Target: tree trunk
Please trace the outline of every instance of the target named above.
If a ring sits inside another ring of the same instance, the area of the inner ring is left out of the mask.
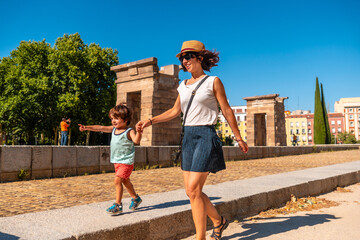
[[[58,136],[57,135],[58,131],[56,127],[54,130],[54,145],[57,145],[58,143]]]
[[[69,128],[68,137],[68,141],[67,145],[70,146],[71,138],[71,128]]]
[[[90,137],[90,133],[92,132],[88,131],[86,133],[87,137],[86,135],[86,146],[89,146]]]
[[[0,145],[3,145],[3,135],[2,126],[0,123]]]

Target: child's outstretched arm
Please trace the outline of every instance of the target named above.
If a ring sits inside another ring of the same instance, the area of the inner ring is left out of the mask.
[[[113,129],[113,126],[109,126],[95,125],[88,125],[86,126],[81,124],[77,124],[79,125],[79,129],[81,132],[86,131],[102,132],[111,133]]]

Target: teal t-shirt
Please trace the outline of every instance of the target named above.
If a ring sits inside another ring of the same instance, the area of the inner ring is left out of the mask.
[[[135,147],[133,141],[129,140],[127,136],[128,132],[132,129],[130,128],[126,129],[125,131],[119,134],[115,134],[115,128],[113,128],[111,141],[110,146],[110,159],[111,163],[119,163],[123,164],[132,165],[134,162],[135,151]]]

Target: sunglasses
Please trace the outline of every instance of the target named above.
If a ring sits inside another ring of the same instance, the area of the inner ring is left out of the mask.
[[[190,60],[191,58],[195,58],[197,55],[196,53],[192,52],[188,52],[184,55],[179,57],[180,62],[183,62],[183,59]]]

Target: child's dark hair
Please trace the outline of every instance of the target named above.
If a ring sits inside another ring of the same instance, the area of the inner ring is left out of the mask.
[[[201,60],[199,57],[201,56],[203,59],[201,62],[202,68],[203,70],[210,71],[211,68],[215,66],[219,66],[217,64],[219,61],[219,52],[216,52],[216,50],[212,51],[206,50],[204,50],[196,54],[196,57]],[[183,62],[181,62],[182,67],[185,72],[187,71],[183,64]]]
[[[110,109],[109,113],[109,117],[110,119],[113,115],[114,118],[120,118],[125,121],[127,121],[127,125],[129,125],[132,119],[132,113],[130,109],[125,105],[121,103]]]

